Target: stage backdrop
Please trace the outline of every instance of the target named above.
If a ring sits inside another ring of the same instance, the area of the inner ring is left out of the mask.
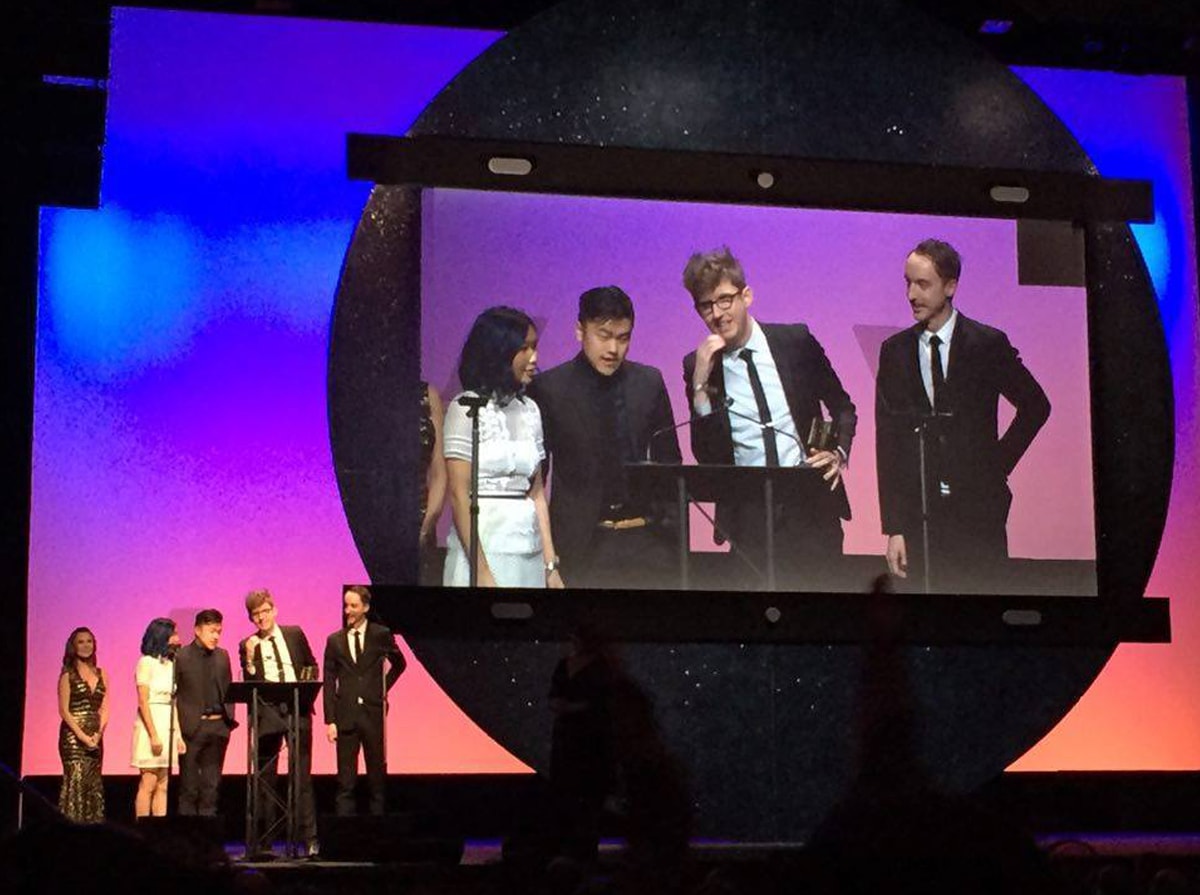
[[[317,650],[339,621],[340,584],[365,578],[342,512],[328,445],[325,372],[330,314],[341,261],[369,187],[345,181],[345,132],[403,133],[435,93],[499,35],[484,32],[117,9],[114,32],[101,210],[44,212],[38,324],[29,594],[29,657],[23,772],[57,773],[55,684],[66,634],[77,624],[92,626],[113,693],[104,770],[125,773],[136,702],[132,674],[142,630],[155,615],[171,615],[187,635],[195,610],[212,605],[225,612],[228,649],[250,630],[240,599],[251,588],[267,586],[276,594],[282,622],[303,624]],[[1174,642],[1168,646],[1123,646],[1082,701],[1015,769],[1194,769],[1200,766],[1200,589],[1189,572],[1200,530],[1200,470],[1196,469],[1197,301],[1184,83],[1176,79],[1020,69],[1021,75],[1066,122],[1106,176],[1150,178],[1155,182],[1157,220],[1134,229],[1157,289],[1170,347],[1176,391],[1177,466],[1170,516],[1149,592],[1173,597]],[[637,279],[650,260],[613,272],[640,304],[632,358],[659,362],[675,387],[678,356],[702,335],[677,282],[683,251],[727,240],[744,255],[762,319],[804,318],[841,356],[864,422],[858,444],[869,445],[871,357],[858,335],[810,297],[846,299],[835,268],[858,263],[852,243],[798,284],[788,271],[768,271],[755,241],[716,223],[662,250],[653,279]],[[388,764],[393,773],[518,772],[526,769],[463,716],[414,661],[394,692]],[[1047,465],[1060,449],[1079,459],[1066,475],[1039,482],[1030,453],[1014,484],[1018,495],[1033,488],[1061,488],[1071,512],[1061,520],[1023,512],[1012,536],[1017,556],[1094,558],[1087,477],[1086,386],[1076,393],[1055,397],[1056,416],[1035,445]],[[986,230],[1011,253],[1011,224],[992,223],[956,233],[967,255],[961,307],[1008,329],[1033,369],[1080,371],[1080,330],[1055,350],[1036,323],[1017,336],[1027,317],[1017,306],[999,307],[1014,281],[1010,263],[974,241]],[[547,325],[545,364],[569,357],[573,298],[587,282],[563,262],[554,269],[506,269],[504,290],[483,278],[461,296],[533,306]],[[909,219],[895,226],[895,248],[874,246],[890,295],[873,294],[864,325],[905,326],[900,263],[915,233],[944,232],[945,221]],[[432,382],[448,387],[450,360],[471,309],[425,324]],[[1030,290],[1019,301],[1037,315],[1079,306],[1072,290]],[[848,532],[849,551],[878,550],[876,518],[867,509]],[[855,462],[848,481],[857,506],[872,506],[873,476]],[[454,256],[430,268],[428,288],[450,296]],[[332,771],[333,752],[322,740],[315,745],[315,770]],[[242,770],[245,743],[235,736],[226,769]],[[426,240],[427,253],[449,253],[449,244]],[[443,192],[438,210],[457,200]]]

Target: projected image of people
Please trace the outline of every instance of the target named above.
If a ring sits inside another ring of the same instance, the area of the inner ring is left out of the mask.
[[[1007,480],[1050,416],[1050,401],[1003,331],[967,317],[954,306],[963,264],[958,252],[946,242],[928,238],[917,245],[904,262],[904,280],[914,325],[884,341],[880,352],[876,397],[877,462],[880,509],[889,570],[896,576],[916,579],[918,589],[943,591],[988,590],[1001,580],[1008,555],[1007,525],[1012,496]],[[1001,435],[998,426],[999,397],[1013,406],[1016,414]]]
[[[561,556],[560,579],[567,587],[860,593],[874,576],[890,569],[907,592],[1094,596],[1097,592],[1088,298],[1084,284],[1033,267],[1014,221],[805,208],[774,208],[564,195],[526,195],[431,188],[426,192],[429,227],[423,238],[421,363],[425,378],[454,394],[456,357],[447,333],[473,331],[462,360],[487,357],[496,383],[481,385],[480,582],[496,580],[494,565],[523,550],[530,586],[540,586],[545,566]],[[448,532],[450,583],[467,583],[470,415],[448,399],[445,444],[455,525]],[[520,296],[523,317],[509,322],[505,341],[479,341],[490,321],[472,295]],[[528,330],[527,319],[538,319],[537,374],[525,388],[511,366]],[[529,471],[540,449],[550,523],[534,545],[541,482]],[[673,367],[685,387],[663,389],[659,373]],[[895,290],[898,273],[906,273],[905,306]],[[479,221],[490,222],[485,246],[477,240]],[[959,289],[962,270],[968,271],[968,294]],[[544,273],[531,289],[528,270]]]
[[[453,524],[449,537],[444,579],[446,586],[467,586],[470,582],[470,502],[473,430],[472,413],[478,413],[479,438],[478,453],[479,497],[477,574],[479,587],[564,587],[552,536],[540,465],[545,459],[541,415],[535,402],[523,393],[537,371],[538,330],[525,312],[503,306],[490,308],[477,317],[462,350],[458,376],[465,391],[450,402],[445,419],[444,442]]]

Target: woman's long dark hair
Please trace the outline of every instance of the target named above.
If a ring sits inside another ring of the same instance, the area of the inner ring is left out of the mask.
[[[170,653],[169,639],[176,629],[176,624],[171,619],[159,617],[151,621],[144,633],[141,644],[141,654],[161,658],[165,657]]]
[[[91,658],[83,660],[93,668],[97,668],[97,656],[96,639],[94,634],[88,627],[78,627],[69,634],[65,647],[62,670],[66,672],[71,670],[79,657],[75,653],[74,641],[77,636],[82,633],[90,634],[93,638],[94,648]]]
[[[530,317],[522,311],[507,306],[496,306],[486,310],[477,317],[463,346],[458,371],[462,389],[500,400],[509,398],[521,391],[522,385],[513,374],[512,365],[513,358],[525,343],[529,331],[534,325]]]

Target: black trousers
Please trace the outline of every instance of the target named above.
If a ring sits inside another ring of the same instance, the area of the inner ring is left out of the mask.
[[[297,814],[299,839],[310,841],[316,838],[316,815],[311,772],[312,756],[312,716],[300,718],[296,755],[288,757],[289,765],[294,761],[298,762],[299,776],[295,807]],[[282,731],[261,735],[258,741],[258,752],[263,786],[286,793],[287,778],[279,779],[278,770],[280,753],[286,740],[286,733]],[[274,804],[268,797],[262,797],[259,803],[269,807],[263,814],[263,832],[274,824],[277,817]]]
[[[386,779],[386,765],[383,723],[384,716],[381,710],[377,712],[361,711],[353,729],[345,730],[339,724],[336,744],[337,764],[337,791],[335,809],[337,815],[344,816],[357,814],[355,794],[359,751],[363,753],[369,794],[369,814],[384,815]]]
[[[1010,499],[1006,496],[990,500],[968,497],[938,496],[931,501],[929,527],[929,569],[930,591],[936,593],[981,593],[1002,592],[1008,554],[1006,526]],[[919,525],[904,533],[909,565],[908,574],[909,590],[923,590],[926,561],[922,530]]]
[[[216,816],[219,786],[225,754],[229,743],[229,729],[224,719],[202,720],[192,738],[185,738],[186,750],[180,757],[180,792],[178,813],[183,816]]]
[[[822,495],[815,506],[795,501],[782,501],[776,504],[774,515],[774,559],[777,588],[804,591],[837,590],[842,576],[843,532],[840,519],[830,507],[831,502]],[[732,562],[743,569],[738,577],[743,587],[749,591],[766,587],[768,569],[766,508],[762,496],[754,495],[722,507],[721,520],[735,556]]]

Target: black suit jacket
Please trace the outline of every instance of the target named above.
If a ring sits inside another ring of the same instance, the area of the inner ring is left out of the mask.
[[[201,716],[207,707],[206,686],[207,682],[205,662],[211,662],[216,678],[220,704],[224,714],[226,727],[232,729],[237,726],[234,717],[234,706],[225,700],[232,678],[231,662],[227,651],[219,647],[214,650],[212,656],[206,660],[205,650],[194,640],[180,649],[175,659],[176,701],[181,735],[185,741],[191,739],[196,733],[200,725]]]
[[[527,391],[540,408],[552,487],[549,509],[555,545],[566,573],[587,554],[599,522],[604,518],[603,485],[596,439],[615,437],[611,431],[600,431],[586,396],[591,393],[589,378],[597,375],[582,354],[537,376]],[[643,459],[650,448],[650,458],[657,462],[680,464],[681,454],[668,394],[659,369],[627,360],[618,371],[634,458]],[[643,508],[661,522],[671,524],[676,513],[674,506],[657,505]]]
[[[956,496],[981,513],[1006,518],[1011,500],[1007,479],[1050,414],[1049,400],[1003,332],[958,314],[952,338],[940,411],[951,414],[937,423],[934,481],[945,481]],[[920,530],[920,485],[918,441],[913,431],[918,418],[932,411],[920,374],[918,355],[920,325],[915,325],[887,339],[881,347],[876,387],[876,449],[882,529],[886,535]],[[1001,395],[1015,407],[1015,418],[1002,435],[998,433],[998,399]]]
[[[835,423],[838,447],[849,457],[857,423],[856,409],[818,341],[803,324],[767,324],[755,321],[764,334],[779,372],[788,405],[797,433],[802,438],[807,434],[812,421],[821,416],[822,403]],[[697,416],[692,403],[692,392],[695,355],[694,351],[684,358],[684,381],[692,414],[691,445],[696,460],[700,463],[734,465],[734,449],[729,415],[725,407],[726,396],[721,358],[714,358],[714,367],[709,380],[713,411],[705,417]],[[821,505],[809,508],[814,512],[850,518],[850,508],[843,486],[830,493],[827,488],[814,489],[813,496]],[[718,516],[724,515],[721,507],[717,506]]]
[[[406,663],[392,633],[387,627],[369,620],[363,637],[363,654],[357,663],[351,658],[348,631],[344,628],[329,635],[325,644],[323,664],[323,714],[326,723],[336,723],[340,730],[354,730],[364,714],[382,719],[386,695],[404,670]],[[388,665],[385,675],[384,668],[385,659]]]
[[[298,677],[302,667],[317,665],[317,661],[303,630],[298,626],[277,625],[277,630],[285,643]],[[287,729],[287,716],[291,707],[286,703],[278,704],[260,703],[259,730],[260,736],[283,732]],[[245,638],[238,644],[238,653],[241,662],[243,681],[263,681],[268,680],[264,673],[261,644],[256,646],[251,656],[247,657],[245,645],[250,638]],[[307,714],[313,713],[311,705]]]

